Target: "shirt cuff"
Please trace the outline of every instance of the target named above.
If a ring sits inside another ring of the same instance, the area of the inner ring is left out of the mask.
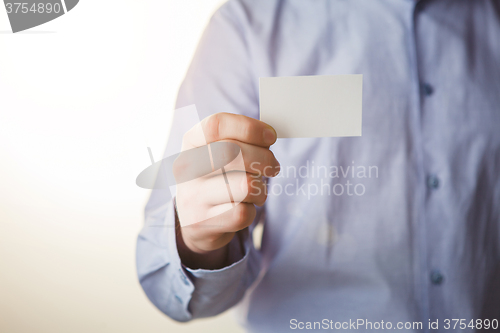
[[[189,277],[194,286],[189,305],[189,311],[195,318],[214,316],[228,309],[240,301],[247,289],[255,279],[257,273],[259,268],[259,261],[255,250],[252,250],[251,238],[249,236],[248,228],[237,233],[229,245],[229,256],[234,262],[227,266],[220,269],[211,270],[205,269],[193,269],[183,266],[183,269]]]
[[[226,278],[231,279],[234,275],[238,275],[240,270],[245,270],[245,263],[251,250],[243,244],[244,240],[242,236],[243,231],[236,233],[236,234],[228,245],[228,260],[229,264],[224,268],[211,270],[207,269],[192,269],[184,265],[181,266],[188,272],[193,281],[201,278],[205,278],[210,280]]]

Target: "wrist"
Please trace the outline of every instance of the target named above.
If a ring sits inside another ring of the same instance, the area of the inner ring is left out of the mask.
[[[229,247],[227,244],[221,248],[211,251],[205,251],[197,248],[195,245],[189,244],[185,241],[176,212],[175,220],[176,228],[176,240],[178,253],[182,263],[186,266],[192,269],[219,269],[227,266]]]

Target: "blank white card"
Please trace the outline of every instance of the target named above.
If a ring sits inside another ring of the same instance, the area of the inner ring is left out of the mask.
[[[260,102],[260,120],[272,126],[276,131],[279,138],[335,137],[356,136],[361,136],[362,124],[362,75],[323,75],[319,76],[305,76],[260,78],[259,84]]]

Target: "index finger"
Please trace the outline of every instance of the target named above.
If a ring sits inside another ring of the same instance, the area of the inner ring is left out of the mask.
[[[266,148],[275,143],[277,138],[276,131],[269,125],[259,120],[241,115],[226,113],[217,113],[206,118],[187,132],[184,137],[184,143],[190,147],[199,147],[217,141],[230,139]]]

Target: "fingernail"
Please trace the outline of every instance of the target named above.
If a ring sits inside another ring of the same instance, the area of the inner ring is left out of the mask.
[[[269,144],[273,144],[276,140],[276,133],[272,130],[268,128],[264,129],[264,139],[265,143]]]

